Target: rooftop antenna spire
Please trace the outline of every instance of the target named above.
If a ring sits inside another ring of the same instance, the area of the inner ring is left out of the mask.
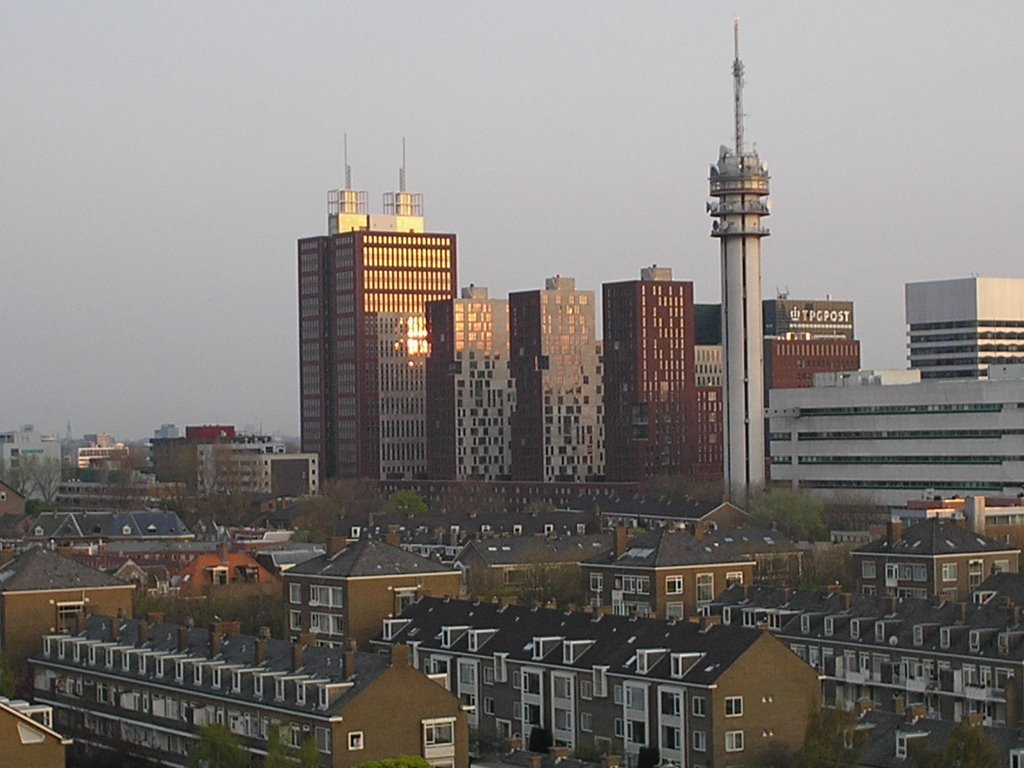
[[[738,158],[743,152],[743,119],[742,96],[744,67],[739,55],[739,17],[734,17],[734,60],[733,64],[735,127],[735,151]]]
[[[347,132],[344,135],[344,165],[345,185],[345,189],[352,189],[351,176],[351,167],[348,162],[347,151]]]
[[[399,192],[406,192],[406,141],[404,136],[402,142],[402,165],[399,172]]]

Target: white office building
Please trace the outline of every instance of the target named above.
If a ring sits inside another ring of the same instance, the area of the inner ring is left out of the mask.
[[[908,333],[910,367],[921,371],[921,379],[964,378],[985,378],[990,365],[1024,363],[1024,279],[971,277],[969,278],[911,283],[906,284],[906,318]]]
[[[857,501],[885,505],[903,505],[908,499],[960,495],[1016,496],[1024,492],[1024,365],[990,366],[987,380],[921,381],[919,371],[863,371],[852,373],[817,374],[813,388],[771,391],[768,408],[772,483],[810,492],[824,499]]]

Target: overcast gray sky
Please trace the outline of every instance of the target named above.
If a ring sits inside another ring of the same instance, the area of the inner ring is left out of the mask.
[[[381,212],[381,193],[396,189],[402,137],[408,137],[408,189],[424,193],[428,229],[459,234],[459,284],[488,285],[493,295],[539,287],[552,274],[576,276],[578,286],[598,291],[602,282],[635,278],[646,264],[671,265],[677,278],[694,280],[698,302],[718,301],[718,258],[705,208],[708,166],[731,137],[732,17],[740,15],[747,135],[771,168],[773,213],[763,253],[765,296],[786,288],[793,298],[851,298],[866,367],[905,367],[904,282],[971,275],[1021,276],[1019,205],[1024,198],[1023,2],[899,2],[327,2],[323,3],[129,2],[58,3],[0,0],[0,328],[0,431],[31,421],[44,431],[110,432],[121,438],[146,437],[162,422],[251,424],[288,435],[298,433],[295,240],[326,230],[326,190],[343,185],[342,135],[347,132],[355,187],[369,190],[372,211]]]

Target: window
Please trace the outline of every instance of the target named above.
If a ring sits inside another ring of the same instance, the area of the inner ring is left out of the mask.
[[[684,618],[685,613],[683,601],[672,601],[665,604],[665,619],[679,619]]]
[[[348,748],[350,751],[361,750],[364,748],[364,735],[362,731],[353,731],[348,733]]]
[[[866,560],[862,562],[862,578],[867,579],[875,579],[877,575],[876,566],[876,562],[872,560]]]
[[[487,665],[482,666],[482,679],[484,684],[489,685],[493,685],[494,681],[494,673],[493,666]]]
[[[714,597],[714,578],[713,574],[708,573],[704,574],[698,574],[696,578],[696,592],[697,608],[699,609],[710,603]]]
[[[591,700],[593,697],[593,685],[592,680],[582,679],[579,684],[580,698],[586,700]]]
[[[693,750],[696,752],[705,752],[707,749],[707,735],[705,731],[694,730],[692,733],[692,738]]]
[[[913,567],[913,577],[914,581],[922,582],[927,581],[927,569],[925,565],[921,564],[915,564]]]
[[[706,717],[706,702],[705,697],[695,696],[691,699],[692,705],[692,714],[696,717]]]
[[[325,727],[317,726],[315,731],[316,735],[316,740],[318,751],[322,753],[330,753],[330,729]]]
[[[666,579],[666,585],[665,590],[666,594],[675,595],[683,594],[683,576],[668,576]]]
[[[590,575],[590,590],[594,592],[601,592],[603,589],[603,574],[592,572]]]
[[[956,581],[958,576],[957,573],[957,563],[953,562],[949,563],[943,563],[941,567],[941,577],[944,582],[952,581]]]
[[[302,630],[301,611],[297,610],[293,610],[289,612],[290,616],[290,628],[293,630]]]
[[[591,712],[580,712],[580,730],[584,732],[593,732],[593,717]]]
[[[971,588],[977,587],[981,583],[983,576],[983,561],[979,559],[980,560],[971,560],[968,565],[969,583]]]
[[[488,696],[484,696],[484,715],[494,715],[494,700]]]
[[[725,734],[725,748],[726,752],[738,752],[744,750],[744,732],[740,730],[735,731],[727,731]]]
[[[540,672],[523,671],[521,676],[522,686],[523,693],[538,695],[541,693],[541,676]]]
[[[743,584],[743,575],[742,571],[735,571],[733,572],[727,572],[725,578],[726,584],[726,588],[730,587],[733,585],[739,585]]]
[[[301,604],[301,585],[296,583],[291,583],[289,586],[289,601],[294,604]]]
[[[741,696],[734,697],[725,697],[725,711],[726,717],[738,717],[743,715],[743,700]]]

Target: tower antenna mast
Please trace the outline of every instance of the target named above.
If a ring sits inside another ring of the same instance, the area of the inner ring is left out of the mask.
[[[402,144],[402,149],[403,153],[402,160],[402,164],[399,175],[399,192],[406,192],[406,142],[405,137],[403,137]]]
[[[743,150],[743,117],[742,96],[744,67],[739,54],[739,17],[734,17],[734,56],[733,69],[734,91],[735,149],[737,157],[742,156]]]
[[[351,176],[351,167],[348,162],[347,151],[347,132],[344,135],[344,165],[345,185],[345,189],[352,189]]]

